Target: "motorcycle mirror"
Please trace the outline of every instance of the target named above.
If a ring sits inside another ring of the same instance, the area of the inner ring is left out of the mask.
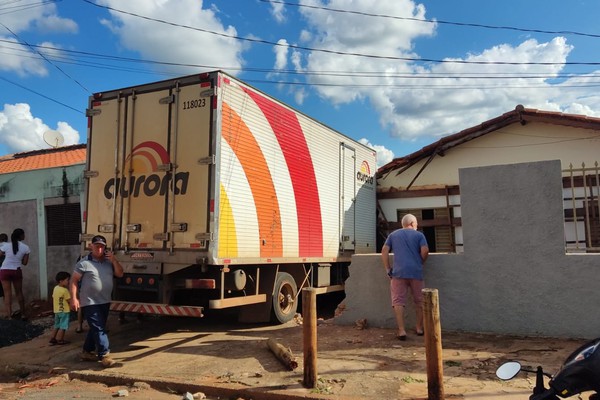
[[[520,372],[521,368],[521,364],[515,361],[511,361],[503,364],[496,371],[496,376],[500,379],[505,380],[509,380],[513,378]]]

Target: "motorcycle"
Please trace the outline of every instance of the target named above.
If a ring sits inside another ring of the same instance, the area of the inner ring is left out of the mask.
[[[554,376],[544,372],[542,367],[538,366],[536,370],[525,368],[517,361],[511,361],[503,364],[496,370],[496,375],[499,379],[506,380],[513,379],[520,371],[536,373],[536,383],[529,400],[557,400],[573,396],[586,391],[596,391],[588,399],[593,400],[600,400],[600,337],[581,346],[568,357]],[[547,389],[544,383],[544,376],[550,378]]]

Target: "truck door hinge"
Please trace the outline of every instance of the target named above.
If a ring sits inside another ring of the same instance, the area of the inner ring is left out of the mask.
[[[138,233],[141,232],[142,228],[141,229],[141,224],[133,223],[126,225],[126,232],[134,233]]]
[[[113,224],[102,224],[98,226],[98,232],[101,233],[111,233],[115,232],[115,225]]]
[[[203,165],[211,165],[215,164],[215,157],[214,155],[210,155],[212,156],[204,157],[197,160],[198,164]]]
[[[188,224],[186,223],[172,223],[170,226],[170,231],[173,232],[186,232],[188,227]]]
[[[157,166],[157,170],[159,171],[168,172],[173,170],[174,164],[172,163],[168,163],[166,164],[161,164]]]
[[[210,88],[200,92],[199,96],[202,97],[210,97],[214,95],[216,95],[216,88]]]
[[[85,117],[91,117],[96,116],[101,114],[101,109],[86,109],[85,115],[87,116]]]
[[[169,233],[167,232],[163,232],[161,233],[155,233],[153,236],[153,240],[158,241],[168,241],[169,239]]]
[[[206,240],[212,241],[213,239],[213,233],[211,232],[207,232],[203,233],[198,233],[195,235],[195,239],[199,241]]]
[[[83,176],[84,174],[84,178],[91,178],[98,177],[99,173],[98,171],[86,170],[88,171],[84,171]]]
[[[170,104],[175,102],[175,95],[173,94],[170,95],[166,97],[162,97],[164,98],[159,99],[159,104]]]

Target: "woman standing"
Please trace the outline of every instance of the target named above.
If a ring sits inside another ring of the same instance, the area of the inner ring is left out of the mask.
[[[27,265],[29,259],[30,249],[28,245],[22,242],[25,237],[24,229],[16,228],[11,235],[11,242],[2,243],[0,246],[0,256],[6,257],[0,267],[0,280],[4,293],[4,301],[6,312],[6,317],[18,318],[19,316],[24,320],[25,303],[22,288],[22,279],[23,279],[21,267]],[[12,288],[13,286],[20,308],[18,311],[12,312]]]

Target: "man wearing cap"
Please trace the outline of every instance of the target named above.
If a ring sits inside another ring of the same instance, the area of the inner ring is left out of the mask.
[[[84,317],[89,325],[89,330],[83,345],[82,360],[91,361],[99,360],[104,367],[111,367],[116,363],[110,356],[109,341],[106,330],[106,323],[109,313],[113,284],[113,277],[123,277],[123,268],[117,259],[111,251],[106,251],[106,239],[100,235],[92,237],[89,254],[76,263],[70,282],[71,302],[72,310],[76,311],[81,307]]]

